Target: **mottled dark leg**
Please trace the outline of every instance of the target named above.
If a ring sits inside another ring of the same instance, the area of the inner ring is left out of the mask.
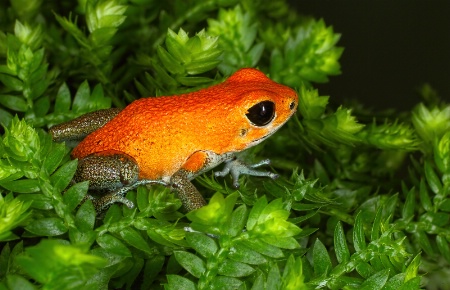
[[[77,118],[64,123],[53,126],[49,129],[49,133],[52,135],[53,141],[57,142],[70,141],[80,141],[86,137],[89,134],[100,128],[116,116],[121,110],[116,108],[112,108],[110,109],[105,109],[87,113]]]
[[[139,168],[134,159],[126,154],[93,154],[80,160],[78,166],[74,179],[75,182],[89,181],[89,190],[98,193],[99,198],[89,195],[85,199],[91,199],[98,213],[106,209],[111,205],[118,202],[126,205],[131,208],[135,205],[132,202],[125,198],[125,194],[131,190],[142,184],[156,183],[166,185],[166,184],[160,181],[142,180],[138,180],[139,172]]]
[[[176,191],[184,207],[188,212],[202,207],[202,206],[206,205],[206,201],[200,193],[190,181],[189,181],[187,172],[183,168],[174,174],[171,178],[170,183],[171,187]]]
[[[105,154],[93,154],[79,160],[77,170],[75,174],[74,179],[76,182],[89,181],[89,190],[106,190],[110,191],[129,185],[133,184],[138,180],[139,168],[134,159],[126,154]]]

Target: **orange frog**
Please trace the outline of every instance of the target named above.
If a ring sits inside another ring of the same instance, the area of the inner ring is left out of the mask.
[[[265,160],[257,164],[247,165],[236,159],[234,154],[261,142],[278,130],[296,111],[298,100],[296,92],[288,87],[276,83],[256,69],[246,68],[238,71],[222,83],[199,91],[180,95],[151,98],[143,98],[135,101],[122,110],[116,109],[107,109],[86,114],[68,122],[53,127],[49,130],[55,141],[81,141],[73,150],[71,156],[79,160],[78,167],[74,178],[75,182],[89,180],[89,190],[107,192],[98,198],[89,197],[99,212],[115,202],[121,202],[132,208],[133,204],[123,196],[126,192],[142,184],[160,184],[174,188],[187,211],[202,207],[206,202],[190,181],[197,176],[225,161],[224,170],[215,173],[216,177],[232,174],[234,187],[239,187],[238,178],[240,174],[277,178],[275,173],[257,171],[253,168],[270,162]]]

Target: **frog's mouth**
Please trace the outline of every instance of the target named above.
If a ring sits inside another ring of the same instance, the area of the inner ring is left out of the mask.
[[[278,129],[285,123],[282,123],[276,128],[272,130],[273,131],[264,136],[260,138],[254,140],[250,142],[246,148],[252,147],[256,145],[257,145],[262,142],[268,138],[276,132],[278,131]]]

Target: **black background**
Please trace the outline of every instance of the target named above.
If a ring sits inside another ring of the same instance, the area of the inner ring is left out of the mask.
[[[450,1],[385,0],[381,1],[349,0],[309,0],[293,1],[289,3],[301,14],[313,16],[317,19],[323,18],[326,24],[333,26],[335,32],[343,34],[337,45],[346,47],[340,60],[342,75],[330,78],[330,83],[317,85],[320,95],[329,95],[332,102],[339,103],[344,99],[357,99],[364,104],[375,109],[396,108],[403,110],[410,109],[420,101],[418,90],[421,84],[428,82],[444,100],[450,101]]]

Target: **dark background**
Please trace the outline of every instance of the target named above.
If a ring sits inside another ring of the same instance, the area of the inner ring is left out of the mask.
[[[439,1],[431,0],[376,0],[372,1],[356,0],[290,0],[291,4],[299,13],[325,19],[325,24],[333,26],[335,32],[343,34],[337,45],[346,47],[340,60],[342,75],[330,78],[330,83],[317,85],[320,95],[329,95],[334,103],[340,103],[344,99],[357,99],[364,104],[375,109],[396,108],[403,110],[410,109],[420,101],[418,89],[425,82],[430,84],[444,100],[450,101],[450,1],[444,0]]]

